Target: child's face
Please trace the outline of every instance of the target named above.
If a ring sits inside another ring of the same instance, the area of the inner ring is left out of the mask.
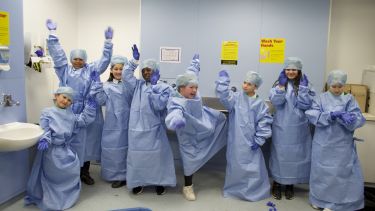
[[[142,77],[143,77],[145,81],[150,82],[151,75],[152,73],[152,69],[148,68],[143,68],[142,71]]]
[[[344,86],[341,84],[334,84],[329,87],[329,91],[334,95],[336,96],[340,96],[343,92],[344,90]]]
[[[112,68],[110,72],[111,72],[114,78],[114,79],[119,80],[121,80],[122,71],[123,67],[123,64],[115,64]]]
[[[243,91],[247,94],[247,95],[252,96],[255,94],[255,91],[257,88],[255,84],[247,83],[249,82],[244,82],[242,86]]]
[[[55,94],[56,103],[55,101],[56,106],[62,109],[64,109],[68,107],[72,104],[72,102],[70,98],[63,94]]]
[[[179,93],[186,98],[191,99],[195,98],[195,97],[197,93],[198,87],[199,86],[190,84],[186,86],[181,86],[179,89]]]
[[[296,69],[285,69],[285,73],[288,79],[291,80],[296,79],[298,75],[298,70]]]
[[[72,61],[72,65],[75,69],[79,69],[83,67],[85,63],[83,59],[79,58],[74,58]]]

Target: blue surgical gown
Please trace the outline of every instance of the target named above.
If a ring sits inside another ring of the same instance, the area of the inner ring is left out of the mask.
[[[166,127],[164,123],[164,119],[167,102],[170,94],[173,90],[170,86],[164,83],[159,83],[152,86],[142,79],[135,79],[133,70],[138,66],[131,60],[125,67],[122,74],[125,87],[133,93],[133,96],[130,111],[128,137],[127,177],[127,188],[133,188],[139,186],[155,185],[166,186],[176,186],[176,179],[173,154],[166,133]]]
[[[226,153],[227,163],[226,174],[224,188],[224,197],[235,197],[250,201],[258,201],[270,197],[270,185],[267,170],[262,152],[260,148],[252,151],[251,146],[255,144],[262,146],[267,138],[272,136],[271,125],[273,120],[270,114],[267,106],[264,101],[257,97],[250,97],[241,91],[235,93],[229,90],[229,80],[222,78],[218,78],[216,90],[221,102],[229,110],[229,126],[227,146],[227,155]]]
[[[314,102],[311,109],[305,112],[310,121],[316,126],[312,147],[312,160],[310,180],[310,200],[311,204],[321,207],[333,210],[348,211],[358,210],[364,207],[364,180],[353,137],[354,130],[362,126],[366,122],[356,101],[351,94],[336,96],[329,92],[325,92],[318,96]],[[329,113],[335,111],[352,112],[356,117],[355,122],[351,125],[344,124],[341,119],[332,120]]]
[[[45,133],[49,133],[48,139],[49,147],[44,151],[37,151],[36,157],[34,161],[31,173],[27,184],[25,201],[26,205],[35,204],[42,210],[63,210],[72,207],[79,197],[81,185],[80,178],[80,163],[76,152],[71,149],[71,142],[75,134],[88,125],[93,121],[95,117],[96,109],[89,107],[85,107],[83,113],[79,115],[73,113],[71,107],[65,109],[61,109],[57,107],[43,109],[40,119],[40,126],[44,129]]]
[[[70,65],[68,65],[68,60],[59,42],[59,39],[54,35],[49,35],[47,42],[49,52],[54,62],[54,68],[60,82],[60,86],[71,86],[75,91],[73,98],[73,112],[77,114],[81,113],[86,102],[90,89],[91,83],[90,76],[91,72],[96,71],[101,74],[106,70],[110,62],[112,55],[112,50],[113,44],[109,41],[105,41],[102,58],[95,62],[87,64],[81,69],[75,69]],[[72,147],[78,154],[82,166],[84,161],[96,160],[100,160],[101,155],[100,140],[101,140],[103,124],[103,116],[101,107],[97,107],[96,120],[86,128],[80,130],[80,133],[75,136],[75,140],[72,141]]]
[[[278,183],[287,185],[291,184],[306,183],[309,181],[311,156],[311,143],[312,139],[309,124],[304,112],[311,107],[312,101],[315,93],[311,87],[299,86],[297,97],[291,81],[290,80],[287,85],[286,91],[281,89],[277,86],[271,89],[270,94],[270,99],[276,111],[274,115],[274,120],[272,126],[272,140],[269,166],[272,177]]]
[[[169,125],[173,118],[184,118],[186,122],[185,127],[176,130],[183,167],[184,175],[189,176],[193,174],[198,170],[221,149],[226,145],[227,129],[226,118],[224,114],[218,111],[202,105],[202,100],[198,93],[194,99],[185,98],[178,93],[175,93],[170,99],[168,103],[168,114],[165,120],[167,125]]]
[[[105,117],[102,135],[101,146],[102,150],[101,155],[101,175],[104,180],[109,181],[122,181],[126,180],[126,162],[128,147],[128,127],[130,108],[132,95],[124,88],[124,82],[113,80],[115,81],[105,82],[103,86],[99,87],[98,93],[96,95],[97,102],[101,105],[105,105],[106,108],[105,113]]]

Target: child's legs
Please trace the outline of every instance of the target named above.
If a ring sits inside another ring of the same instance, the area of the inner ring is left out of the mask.
[[[184,176],[185,182],[185,186],[190,186],[194,183],[192,183],[193,175],[193,174],[189,176]]]

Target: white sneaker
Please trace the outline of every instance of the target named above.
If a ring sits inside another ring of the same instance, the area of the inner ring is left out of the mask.
[[[320,210],[320,208],[318,206],[311,204],[311,206],[313,209]]]
[[[332,211],[332,210],[328,208],[324,208],[323,211]]]
[[[189,201],[195,201],[196,199],[196,197],[194,192],[193,185],[189,186],[184,186],[183,189],[183,195],[185,198],[186,199]]]

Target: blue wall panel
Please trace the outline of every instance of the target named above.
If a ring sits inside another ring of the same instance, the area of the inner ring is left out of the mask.
[[[3,11],[9,12],[10,18],[10,62],[11,70],[7,72],[0,71],[0,94],[12,94],[13,99],[20,102],[20,106],[5,107],[1,105],[0,108],[0,124],[2,124],[17,121],[22,122],[26,122],[25,95],[25,73],[23,61],[24,61],[24,50],[23,27],[23,5],[22,0],[0,0],[0,10]],[[22,151],[14,152],[0,152],[0,204],[23,192],[25,189],[27,180],[29,173],[29,152],[27,149]]]
[[[182,47],[182,64],[161,63],[161,78],[174,78],[179,74],[183,73],[195,52],[199,52],[201,56],[200,92],[202,96],[215,96],[214,89],[214,82],[220,69],[229,69],[232,80],[232,84],[240,88],[245,74],[250,70],[258,71],[264,77],[264,85],[259,89],[260,96],[267,99],[269,90],[276,79],[282,67],[282,64],[259,64],[259,46],[260,38],[267,37],[278,37],[286,39],[285,56],[299,56],[304,62],[304,70],[308,75],[317,90],[321,90],[325,73],[326,53],[329,17],[329,0],[237,0],[160,0],[156,1],[150,0],[141,0],[141,59],[152,58],[159,59],[159,50],[160,46]],[[237,66],[221,65],[220,60],[221,42],[228,40],[239,41],[239,60]]]

